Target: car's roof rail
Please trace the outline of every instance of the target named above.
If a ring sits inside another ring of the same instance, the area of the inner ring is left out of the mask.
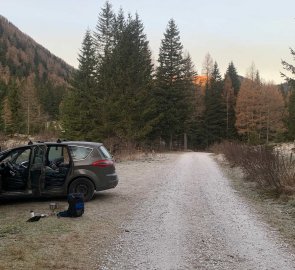
[[[69,140],[65,139],[62,139],[58,138],[56,142],[59,143],[65,142]]]

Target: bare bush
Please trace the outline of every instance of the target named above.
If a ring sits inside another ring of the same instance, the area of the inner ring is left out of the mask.
[[[219,145],[214,147],[213,150],[216,153],[222,153],[232,166],[237,166],[241,167],[248,180],[256,182],[260,187],[274,190],[279,193],[289,193],[287,194],[295,193],[295,160],[292,154],[289,156],[284,155],[270,147],[265,145],[261,146],[251,146],[235,142],[224,142]]]

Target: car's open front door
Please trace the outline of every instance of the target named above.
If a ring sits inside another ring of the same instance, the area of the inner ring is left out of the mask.
[[[44,185],[45,169],[45,162],[46,146],[44,145],[34,145],[32,151],[31,163],[30,168],[30,178],[29,176],[31,189],[33,194],[37,196],[41,195],[42,189]]]

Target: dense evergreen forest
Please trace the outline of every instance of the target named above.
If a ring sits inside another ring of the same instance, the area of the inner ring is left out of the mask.
[[[253,63],[245,77],[240,77],[234,63],[230,62],[225,74],[221,74],[217,62],[213,60],[209,53],[205,57],[200,74],[198,74],[189,54],[185,53],[176,22],[172,18],[168,23],[163,35],[156,64],[152,63],[152,57],[143,23],[138,15],[124,14],[122,8],[115,14],[110,3],[106,2],[99,12],[96,28],[86,30],[78,58],[80,66],[75,71],[25,35],[19,36],[19,31],[4,18],[0,18],[0,43],[5,45],[0,47],[0,81],[1,111],[0,129],[4,134],[19,133],[34,133],[46,131],[48,127],[44,123],[58,122],[53,128],[61,133],[61,136],[68,139],[102,141],[113,147],[117,145],[133,145],[153,148],[184,149],[182,148],[200,149],[222,140],[243,140],[253,143],[267,143],[271,141],[295,140],[295,119],[294,66],[282,61],[283,68],[292,75],[284,75],[288,84],[287,89],[263,81]],[[293,49],[290,54],[295,55]]]

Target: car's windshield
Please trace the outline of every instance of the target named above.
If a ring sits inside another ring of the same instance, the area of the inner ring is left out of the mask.
[[[24,162],[29,162],[30,154],[31,151],[30,148],[26,148],[28,149],[17,149],[10,152],[2,161],[3,162],[11,161],[9,162],[19,165],[23,163]]]

